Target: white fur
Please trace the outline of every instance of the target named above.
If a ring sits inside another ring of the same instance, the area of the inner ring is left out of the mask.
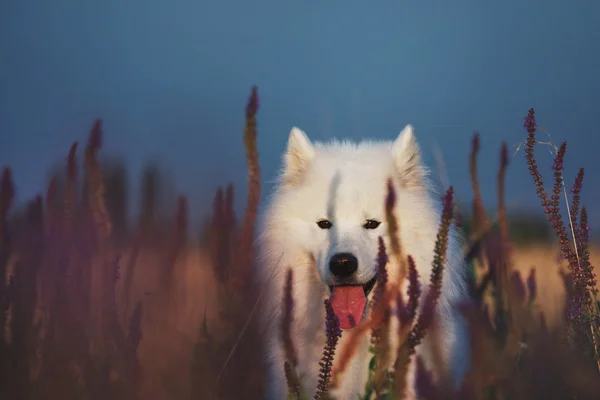
[[[263,298],[261,315],[268,349],[266,360],[268,365],[267,398],[275,400],[285,399],[287,391],[283,367],[284,359],[280,337],[282,299],[285,276],[288,268],[293,270],[294,321],[292,335],[299,358],[298,371],[311,398],[315,391],[319,372],[319,362],[325,341],[324,326],[324,300],[330,296],[328,285],[332,278],[328,268],[329,257],[338,252],[352,252],[359,260],[358,279],[365,282],[375,275],[379,235],[385,239],[386,247],[390,248],[385,217],[386,181],[392,177],[397,196],[395,214],[399,224],[399,237],[405,253],[414,257],[424,290],[429,282],[435,240],[440,221],[440,206],[438,196],[433,197],[411,125],[407,125],[394,142],[363,141],[357,144],[347,141],[312,144],[304,132],[297,128],[291,129],[280,180],[264,213],[259,237],[260,253],[257,276],[266,286]],[[466,299],[462,259],[457,235],[452,228],[447,263],[444,270],[442,292],[438,309],[443,337],[438,346],[458,385],[466,370],[469,356],[468,335],[465,322],[453,306]],[[337,390],[333,393],[337,399],[355,398],[364,391],[368,370],[370,336],[366,335]],[[428,368],[439,372],[445,366],[433,365],[427,336],[417,350]],[[376,219],[382,222],[378,229],[368,230],[362,227],[366,219]],[[392,258],[387,268],[391,280],[398,276],[398,265]],[[330,230],[319,229],[316,222],[323,218],[329,219],[334,225]],[[410,371],[408,384],[411,390],[414,371]],[[343,334],[338,346],[338,353],[347,335]],[[396,336],[392,334],[393,348],[398,345]]]

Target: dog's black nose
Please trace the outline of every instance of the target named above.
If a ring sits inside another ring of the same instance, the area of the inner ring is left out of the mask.
[[[350,276],[357,271],[358,267],[358,262],[357,258],[353,255],[349,253],[338,253],[331,257],[329,265],[330,270],[333,274],[335,276],[339,278],[344,278]]]

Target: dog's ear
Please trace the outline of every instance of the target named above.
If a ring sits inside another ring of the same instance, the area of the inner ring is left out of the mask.
[[[411,188],[420,187],[424,185],[423,179],[425,175],[425,170],[422,165],[421,152],[414,135],[414,129],[412,125],[406,125],[392,145],[392,154],[398,173],[401,182],[404,187]]]
[[[310,141],[305,133],[297,127],[293,127],[290,132],[286,152],[284,156],[284,182],[289,185],[296,185],[308,167],[315,155],[315,150],[313,145]]]

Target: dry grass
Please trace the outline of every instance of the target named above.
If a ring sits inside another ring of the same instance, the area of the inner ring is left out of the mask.
[[[563,318],[564,307],[565,303],[565,290],[563,282],[558,272],[560,268],[567,271],[567,262],[559,260],[560,249],[556,246],[538,244],[525,247],[518,247],[514,249],[515,252],[514,257],[515,269],[519,270],[523,276],[527,276],[532,267],[536,267],[536,277],[538,285],[537,304],[540,310],[544,311],[548,323],[551,325],[555,324]],[[600,265],[600,246],[591,247],[591,259],[593,265]]]
[[[169,329],[153,323],[154,316],[150,313],[145,314],[142,326],[144,337],[139,350],[140,361],[146,366],[145,372],[147,376],[163,376],[167,370],[172,373],[178,370],[178,384],[184,392],[188,390],[187,370],[191,361],[192,349],[201,325],[205,308],[209,327],[219,321],[216,304],[218,297],[216,290],[217,286],[210,259],[204,251],[196,247],[186,249],[180,256],[176,264],[175,270],[178,277],[170,309],[164,310],[169,316]],[[538,307],[546,314],[548,325],[554,325],[563,318],[565,299],[564,285],[557,271],[561,267],[566,269],[566,262],[559,263],[557,259],[560,249],[549,245],[538,244],[525,247],[515,247],[514,267],[526,276],[532,267],[536,268],[538,287]],[[148,302],[148,310],[152,310],[152,297],[160,288],[159,272],[160,266],[157,262],[156,253],[151,250],[141,251],[138,258],[131,300],[145,298]],[[163,382],[159,379],[147,379],[144,388],[144,399],[164,399],[168,397]],[[597,265],[600,260],[600,247],[593,247],[591,253],[592,262]],[[124,252],[125,259],[130,252]]]
[[[141,399],[156,400],[171,398],[173,388],[168,389],[169,376],[177,376],[176,380],[173,384],[181,394],[181,398],[188,398],[183,394],[189,392],[189,366],[192,360],[192,352],[206,309],[208,325],[211,326],[220,320],[217,314],[218,286],[208,254],[197,246],[190,246],[180,254],[175,265],[176,282],[172,301],[167,309],[161,311],[169,316],[168,327],[157,322],[158,316],[152,310],[159,306],[152,300],[161,287],[160,274],[161,266],[158,260],[157,252],[151,249],[142,250],[137,258],[131,293],[129,301],[134,303],[136,299],[144,299],[148,311],[144,315],[141,326],[144,336],[139,348],[139,360],[145,367],[145,378]],[[563,319],[565,290],[562,280],[557,272],[560,264],[557,259],[560,249],[548,245],[539,244],[526,247],[516,247],[514,257],[515,268],[526,276],[532,267],[536,267],[538,286],[538,307],[545,313],[549,326]],[[600,260],[600,247],[593,247],[591,253],[592,262],[597,265]],[[123,294],[123,280],[118,283],[118,298]],[[124,250],[122,259],[126,260],[131,256],[132,250]],[[566,268],[564,261],[561,268]]]

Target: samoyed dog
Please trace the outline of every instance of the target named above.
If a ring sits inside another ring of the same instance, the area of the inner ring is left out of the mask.
[[[294,314],[291,332],[298,357],[297,371],[310,398],[315,393],[319,375],[319,363],[325,342],[325,317],[324,300],[336,294],[336,301],[331,303],[343,330],[352,329],[348,314],[352,315],[356,323],[369,316],[369,305],[377,278],[378,237],[383,237],[387,250],[390,246],[385,219],[385,203],[388,179],[392,179],[396,193],[395,215],[398,222],[399,238],[405,255],[412,255],[416,263],[424,294],[428,285],[441,213],[440,196],[434,193],[411,125],[407,125],[394,141],[364,141],[357,143],[335,140],[325,143],[312,143],[304,132],[297,128],[291,130],[283,160],[283,168],[273,194],[263,212],[258,240],[259,248],[258,277],[264,285],[260,313],[267,345],[267,399],[284,400],[287,395],[281,334],[282,299],[288,268],[293,271]],[[439,365],[440,357],[435,357],[427,335],[416,350],[429,370],[435,373],[449,372],[456,385],[460,384],[468,368],[469,354],[469,340],[466,322],[456,308],[457,304],[467,299],[466,282],[459,239],[453,226],[450,233],[447,263],[444,268],[442,290],[437,309],[440,336],[436,338],[437,354],[442,356],[443,365]],[[356,399],[364,390],[368,375],[370,333],[362,340],[336,389],[330,392],[336,399]],[[390,282],[399,276],[399,264],[391,257],[387,267]],[[407,376],[407,398],[414,398],[414,366]],[[394,329],[391,335],[392,349],[398,345]],[[342,333],[337,349],[343,347],[346,334]]]

